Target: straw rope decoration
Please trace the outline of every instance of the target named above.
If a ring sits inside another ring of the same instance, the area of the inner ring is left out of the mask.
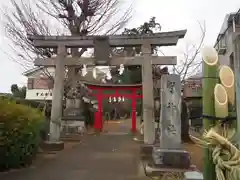
[[[213,162],[215,165],[216,174],[217,180],[240,180],[240,152],[238,148],[231,142],[236,132],[235,128],[233,128],[228,124],[222,124],[218,120],[215,127],[213,127],[208,131],[205,130],[203,134],[203,138],[201,139],[191,136],[191,139],[197,144],[201,146],[208,146],[212,151]],[[228,116],[228,104],[233,105],[235,100],[234,93],[234,74],[230,67],[226,66],[221,66],[219,69],[219,77],[222,84],[216,84],[214,90],[215,112],[215,116],[218,117],[223,118]],[[207,56],[203,54],[203,59]]]
[[[210,128],[209,131],[205,130],[201,139],[190,135],[191,139],[198,145],[203,147],[207,147],[211,149],[213,160],[215,167],[217,180],[240,180],[240,152],[238,148],[231,142],[236,132],[235,128],[231,127],[231,125],[227,123],[222,123],[219,119],[214,127]],[[219,83],[216,84],[214,90],[214,96],[215,116],[219,118],[224,118],[228,117],[229,113],[228,104],[233,106],[235,101],[235,88],[234,90],[235,83],[234,74],[231,68],[224,65],[219,67],[219,77],[221,84]],[[210,66],[218,64],[218,58],[216,55],[215,49],[211,48],[204,48],[202,56],[205,63]],[[182,177],[170,177],[173,179],[177,179]],[[166,178],[165,176],[161,178]]]

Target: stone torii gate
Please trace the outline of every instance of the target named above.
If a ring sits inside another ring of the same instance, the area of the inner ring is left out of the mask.
[[[65,66],[79,66],[85,64],[94,66],[98,65],[103,66],[115,66],[123,64],[126,65],[142,65],[143,95],[143,108],[144,130],[144,144],[153,144],[155,139],[155,131],[154,108],[153,88],[152,65],[176,65],[178,59],[174,56],[166,56],[160,57],[156,56],[152,56],[152,46],[171,46],[176,45],[179,39],[184,37],[186,33],[185,29],[180,31],[166,32],[144,35],[124,35],[102,36],[87,36],[83,37],[77,36],[29,36],[29,39],[33,41],[34,46],[38,48],[57,48],[57,57],[53,57],[45,59],[36,58],[35,62],[35,66],[54,66],[56,67],[53,93],[50,130],[50,143],[59,143],[60,133],[59,121],[61,121],[62,111],[62,103],[64,87],[64,78]],[[142,56],[128,57],[110,57],[110,47],[125,47],[131,47],[142,46]],[[92,48],[94,46],[95,58],[71,57],[66,57],[66,48]]]

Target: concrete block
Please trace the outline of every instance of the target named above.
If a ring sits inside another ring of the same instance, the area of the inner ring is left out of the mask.
[[[184,177],[185,179],[183,180],[204,180],[203,175],[202,173],[195,171],[188,171],[190,172],[186,172],[184,173]]]

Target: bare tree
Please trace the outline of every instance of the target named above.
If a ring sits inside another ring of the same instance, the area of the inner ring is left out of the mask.
[[[200,28],[201,34],[199,42],[195,44],[187,44],[187,45],[184,52],[183,53],[182,59],[179,61],[177,66],[174,66],[173,71],[181,76],[181,80],[183,81],[190,76],[194,75],[197,71],[198,73],[201,67],[201,58],[199,57],[201,48],[202,48],[204,41],[206,33],[206,28],[205,21],[202,25],[198,20],[198,24]]]
[[[11,42],[10,46],[16,55],[16,61],[23,66],[30,68],[33,64],[33,60],[36,54],[47,55],[50,53],[40,49],[36,49],[27,37],[28,34],[37,35],[56,35],[63,34],[84,36],[90,34],[97,34],[102,33],[107,34],[114,33],[121,29],[127,23],[131,16],[131,6],[124,13],[120,13],[120,0],[33,0],[29,1],[19,0],[20,1],[11,0],[11,7],[3,7],[5,10],[3,22],[7,37],[9,38]],[[72,54],[80,56],[87,50],[85,49],[80,50],[76,48],[72,50]]]
[[[13,60],[19,64],[25,69],[32,68],[34,59],[38,55],[44,57],[49,57],[56,52],[56,49],[44,49],[34,48],[32,41],[28,40],[28,35],[63,35],[61,34],[80,36],[100,34],[113,34],[125,26],[128,21],[131,17],[131,6],[124,11],[121,9],[121,0],[28,0],[30,1],[22,0],[10,0],[10,7],[3,7],[2,12],[4,12],[3,22],[6,35],[11,42],[9,45],[13,52],[15,52],[14,56],[10,56],[9,53],[5,52]],[[70,53],[74,56],[81,56],[87,49],[72,48]],[[46,68],[41,68],[44,74],[49,77],[52,83],[49,83],[49,90],[52,89],[54,79]],[[69,91],[68,88],[69,79],[65,85],[65,94]],[[86,93],[82,93],[85,97]]]
[[[200,56],[200,51],[203,45],[206,33],[206,30],[205,21],[202,25],[199,21],[198,24],[200,28],[200,32],[201,34],[199,42],[195,44],[187,44],[186,49],[183,53],[182,58],[184,58],[177,63],[179,64],[172,69],[176,72],[175,73],[180,75],[182,82],[184,88],[184,84],[187,79],[192,76],[200,72],[202,63]],[[181,136],[183,141],[186,142],[191,141],[191,139],[189,135],[189,122],[188,107],[186,102],[183,98],[182,103],[181,122]]]

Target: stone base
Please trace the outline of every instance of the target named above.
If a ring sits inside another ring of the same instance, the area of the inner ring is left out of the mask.
[[[153,147],[155,146],[152,145],[144,144],[140,146],[140,151],[141,159],[144,160],[151,160],[152,159],[152,155]]]
[[[67,120],[69,121],[62,121],[62,127],[61,134],[63,135],[78,134],[84,134],[86,131],[85,122],[83,121],[71,120]]]
[[[46,141],[44,142],[43,142],[41,146],[42,150],[47,151],[60,151],[64,149],[64,142],[62,141],[54,142],[50,141]]]
[[[163,168],[156,167],[151,164],[147,164],[146,167],[146,174],[149,176],[153,177],[157,176],[161,176],[165,174],[166,173],[183,173],[187,172],[196,171],[196,167],[195,165],[191,165],[190,167],[186,169],[179,168],[175,168],[161,167]]]
[[[166,149],[162,149],[159,147],[154,147],[152,152],[153,164],[155,167],[162,168],[174,168],[187,169],[189,168],[191,164],[190,160],[190,156],[188,152],[184,150]]]

